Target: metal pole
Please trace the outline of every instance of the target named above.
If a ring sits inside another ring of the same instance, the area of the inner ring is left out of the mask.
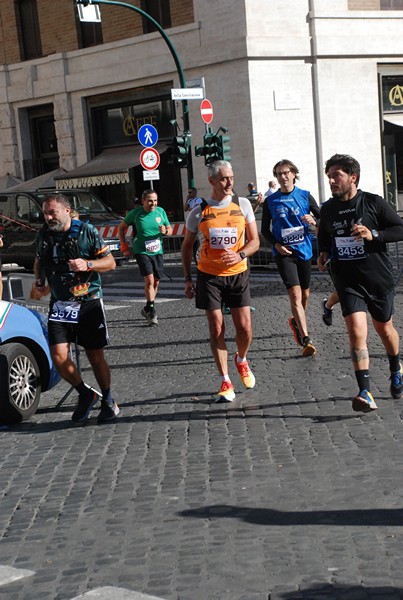
[[[321,124],[320,99],[319,94],[318,70],[317,40],[315,22],[315,0],[309,0],[309,28],[311,39],[311,51],[312,73],[313,104],[316,150],[317,169],[319,196],[319,207],[327,199],[324,183],[323,167],[324,163],[323,158],[322,135]]]
[[[90,4],[101,4],[121,6],[132,10],[140,14],[152,23],[157,29],[168,46],[175,62],[180,82],[182,88],[186,88],[186,81],[182,65],[176,50],[169,37],[159,23],[150,15],[141,9],[130,4],[116,0],[75,0],[77,4],[81,4],[85,5]],[[194,187],[194,181],[191,143],[189,117],[189,109],[187,100],[183,100],[183,117],[184,133],[189,135],[190,144],[189,145],[189,152],[187,165],[188,187]]]

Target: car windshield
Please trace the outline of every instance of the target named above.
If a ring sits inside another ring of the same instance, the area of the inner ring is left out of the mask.
[[[97,196],[88,191],[64,191],[63,195],[67,197],[72,208],[77,211],[78,214],[97,213],[105,213],[109,211]],[[50,193],[39,193],[35,196],[42,205],[44,200]]]

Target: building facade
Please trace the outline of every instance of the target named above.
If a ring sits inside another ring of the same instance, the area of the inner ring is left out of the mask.
[[[319,202],[330,196],[323,169],[325,160],[336,152],[353,154],[362,164],[361,187],[385,195],[396,206],[403,186],[403,0],[229,0],[132,0],[133,5],[146,11],[163,26],[179,56],[187,82],[205,81],[205,93],[215,108],[212,128],[228,127],[238,195],[246,194],[247,183],[252,180],[264,192],[276,161],[289,157],[300,168],[300,186],[310,190]],[[67,173],[60,179],[59,186],[91,187],[111,206],[122,213],[150,182],[144,181],[137,132],[141,125],[151,123],[159,130],[160,178],[152,183],[172,220],[182,219],[183,198],[188,184],[187,172],[169,165],[166,149],[170,139],[183,128],[183,102],[171,100],[171,89],[181,87],[178,70],[166,42],[148,19],[126,7],[101,5],[101,23],[80,23],[73,0],[2,0],[0,7],[0,177],[8,173],[26,180],[61,166]],[[188,100],[192,145],[202,144],[205,126],[200,117],[200,101]],[[208,195],[209,189],[203,158],[193,156],[194,179],[201,195]]]

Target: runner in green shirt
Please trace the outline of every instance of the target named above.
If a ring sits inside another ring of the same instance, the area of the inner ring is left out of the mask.
[[[155,299],[157,294],[159,282],[163,274],[163,236],[172,236],[172,229],[164,209],[158,206],[158,196],[154,189],[146,189],[142,195],[142,205],[130,211],[119,225],[118,231],[122,253],[127,257],[133,254],[136,259],[140,272],[144,279],[145,287],[146,304],[141,311],[142,316],[146,319],[149,325],[155,325],[159,323],[155,309]],[[132,247],[131,250],[126,241],[126,231],[131,224],[134,232]]]

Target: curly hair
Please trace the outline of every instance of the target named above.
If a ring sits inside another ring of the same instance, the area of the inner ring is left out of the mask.
[[[355,174],[357,176],[356,185],[358,185],[360,178],[360,165],[358,161],[349,155],[345,154],[334,154],[331,158],[326,161],[325,166],[325,173],[327,174],[331,167],[336,166],[340,166],[341,170],[349,175]]]

